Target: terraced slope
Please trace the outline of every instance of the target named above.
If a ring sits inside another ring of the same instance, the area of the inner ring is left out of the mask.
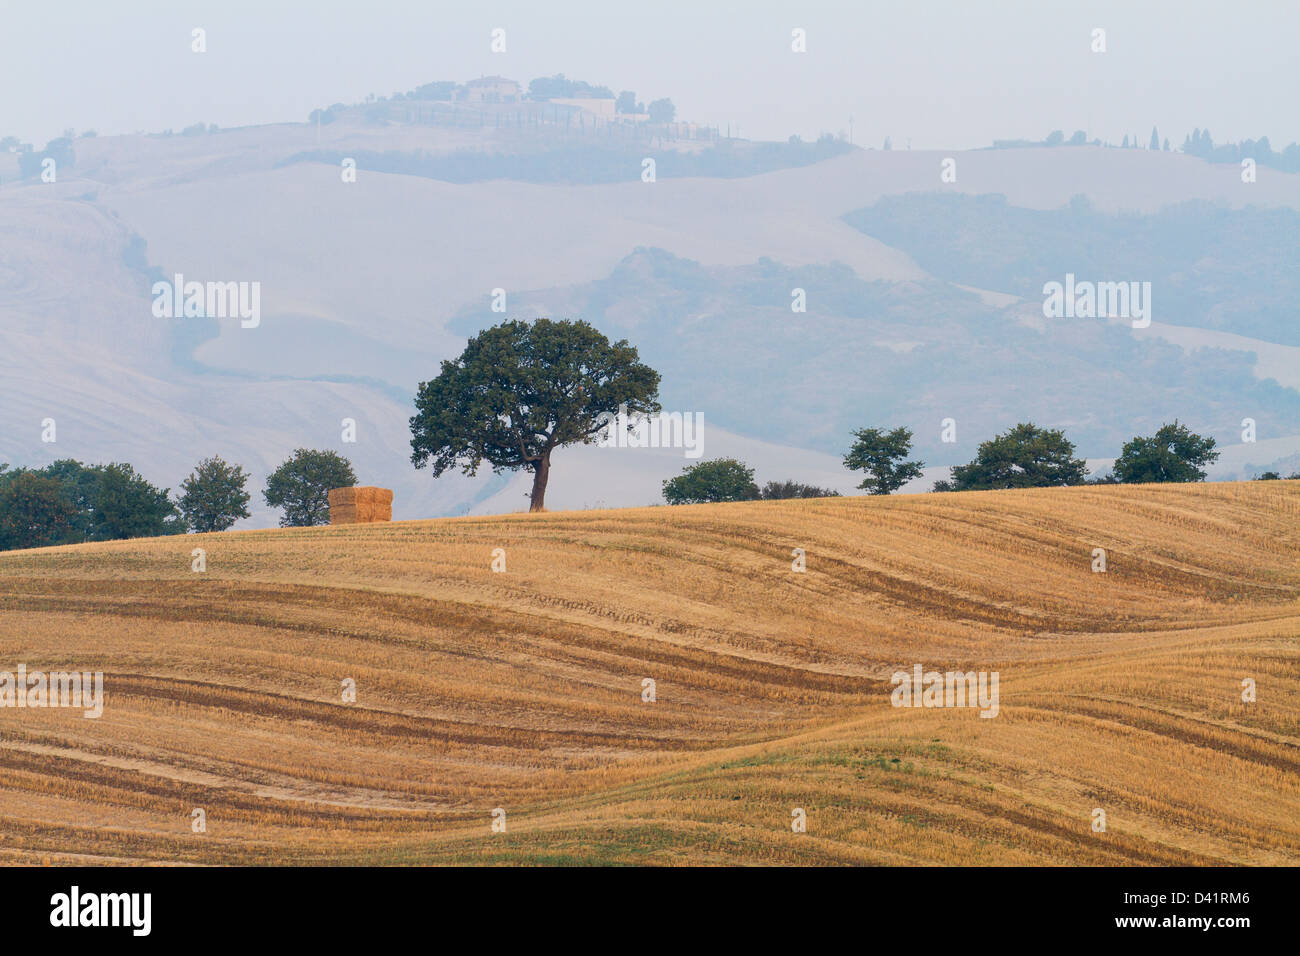
[[[859,498],[458,519],[150,539],[0,555],[0,669],[104,671],[107,703],[99,720],[65,709],[0,709],[0,861],[872,863],[1125,864],[1300,864],[1300,481]],[[992,720],[969,708],[892,708],[890,675],[919,663],[927,670],[998,671],[1001,709]],[[206,549],[207,572],[191,572],[192,548]],[[791,832],[792,809],[806,811],[807,833]],[[1106,549],[1107,572],[1092,572],[1093,548]],[[191,832],[193,809],[206,811],[207,832]],[[1242,679],[1256,681],[1257,701],[1242,702]],[[505,810],[506,832],[491,832],[493,809]],[[356,681],[356,703],[341,700],[344,679]],[[794,548],[805,550],[807,572],[792,571]],[[1106,832],[1092,832],[1094,809],[1106,811]],[[505,549],[505,572],[490,570],[495,548]],[[643,702],[643,679],[655,681],[656,701]]]

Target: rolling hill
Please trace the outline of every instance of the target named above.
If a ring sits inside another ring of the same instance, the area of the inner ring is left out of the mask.
[[[67,709],[0,709],[0,860],[7,862],[352,863],[1300,864],[1300,481],[1174,486],[1119,486],[555,513],[147,539],[0,554],[0,669],[104,671],[105,708],[98,720]],[[892,708],[892,673],[924,669],[999,672],[999,714],[986,720],[973,708]],[[207,571],[191,571],[193,548],[206,550]],[[807,833],[791,832],[794,809],[806,812]],[[1106,573],[1092,571],[1094,548],[1106,549]],[[206,812],[206,833],[191,831],[194,809]],[[792,570],[793,549],[805,550],[806,572]],[[356,702],[342,701],[343,680],[355,680]],[[505,833],[490,828],[494,809],[505,810]],[[1258,686],[1254,703],[1241,698],[1245,678]],[[1096,809],[1105,810],[1106,832],[1092,831]],[[496,549],[504,549],[505,572],[490,569]],[[642,700],[647,677],[658,699]]]

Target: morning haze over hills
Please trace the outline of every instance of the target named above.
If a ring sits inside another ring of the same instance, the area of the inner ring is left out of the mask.
[[[1040,911],[1072,933],[1144,906],[1136,866],[1295,866],[1300,854],[1300,122],[1292,107],[1300,8],[1242,12],[1203,1],[870,5],[837,0],[556,4],[147,0],[112,6],[73,0],[52,14],[28,4],[0,16],[0,84],[17,91],[0,127],[0,865],[47,864],[75,892],[68,865],[792,864],[934,867],[913,892],[893,868],[868,908],[897,924],[941,898],[950,925],[990,927]],[[428,882],[369,870],[362,879],[275,872],[262,893],[240,872],[231,901],[160,893],[155,913],[256,927],[252,905],[297,935],[326,911],[427,914]],[[1232,916],[1253,915],[1242,887],[1161,869],[1146,882],[1162,891],[1232,888]],[[158,881],[178,895],[191,869],[173,868]]]
[[[174,488],[200,458],[216,453],[249,469],[255,486],[296,447],[334,448],[354,462],[360,482],[395,488],[395,518],[524,510],[527,474],[431,477],[411,467],[408,422],[416,387],[463,348],[466,338],[506,318],[577,317],[635,345],[661,378],[664,410],[704,414],[704,457],[743,458],[762,481],[792,478],[849,494],[858,481],[840,462],[854,427],[876,422],[909,427],[927,471],[903,491],[926,491],[986,439],[1021,420],[1063,429],[1097,472],[1127,440],[1177,418],[1219,442],[1211,481],[1300,466],[1300,343],[1294,320],[1300,182],[1292,149],[1215,144],[1199,129],[1114,145],[1065,132],[964,152],[865,147],[840,134],[757,143],[680,115],[667,89],[646,96],[559,75],[529,79],[492,76],[426,83],[404,93],[316,109],[304,122],[222,129],[201,123],[173,132],[57,138],[39,151],[10,137],[0,158],[0,333],[7,367],[0,389],[0,461],[37,468],[59,458],[130,461],[155,484]],[[656,504],[662,482],[690,463],[677,448],[616,453],[581,445],[556,452],[550,509]],[[261,283],[260,321],[155,316],[151,287],[179,273],[187,280]],[[1043,284],[1081,280],[1151,282],[1151,322],[1043,316]],[[250,528],[275,522],[256,495]],[[1243,175],[1242,152],[1260,156],[1252,182]],[[42,442],[43,420],[57,421],[57,442]],[[342,441],[342,420],[356,421],[356,443]],[[956,441],[940,440],[945,418],[956,420]],[[1242,442],[1245,418],[1257,422],[1256,442]],[[806,311],[791,310],[795,290],[803,290]],[[45,158],[55,159],[54,181],[43,180]]]

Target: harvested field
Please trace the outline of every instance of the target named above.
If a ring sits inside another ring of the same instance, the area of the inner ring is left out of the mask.
[[[1300,481],[1077,488],[555,513],[193,535],[0,554],[0,669],[103,671],[106,704],[99,720],[70,709],[0,709],[0,861],[310,863],[1300,864]],[[1000,713],[990,720],[970,708],[892,708],[891,675],[919,663],[928,670],[999,671]],[[791,809],[807,811],[807,833],[791,833]],[[189,570],[194,546],[207,550],[207,572]],[[207,833],[191,832],[192,809],[206,811]],[[506,833],[491,832],[492,809],[506,810]],[[1094,548],[1106,550],[1106,573],[1092,571]],[[1106,811],[1106,833],[1092,832],[1093,810]],[[795,548],[806,552],[806,573],[792,571]],[[490,570],[496,548],[505,549],[505,572]],[[1241,700],[1245,678],[1256,682],[1257,700]],[[355,681],[356,703],[343,701],[344,680]],[[658,699],[641,699],[647,677]]]

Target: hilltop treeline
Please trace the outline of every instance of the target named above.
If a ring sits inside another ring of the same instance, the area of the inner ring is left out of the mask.
[[[127,463],[88,465],[66,458],[39,469],[0,467],[0,550],[226,530],[248,514],[247,473],[215,456],[199,463],[173,501],[168,489],[154,486]],[[1215,439],[1201,437],[1176,422],[1148,437],[1138,436],[1125,445],[1111,473],[1091,477],[1063,432],[1023,423],[981,444],[974,460],[951,469],[951,477],[934,483],[934,492],[1098,484],[1203,481],[1203,466],[1216,460]],[[268,505],[283,509],[281,527],[310,526],[329,522],[328,490],[357,484],[350,462],[333,452],[299,449],[269,477],[263,496]],[[834,497],[840,492],[793,480],[754,482],[754,468],[730,458],[698,462],[663,484],[668,504]],[[871,494],[889,494],[920,474],[924,463],[905,460],[911,451],[911,431],[900,427],[889,432],[862,428],[844,459],[846,468],[866,473],[860,488]],[[1267,470],[1256,480],[1282,480],[1282,474]],[[1285,477],[1300,479],[1300,471]]]
[[[249,517],[246,483],[250,476],[240,467],[215,456],[202,460],[181,485],[181,493],[173,500],[169,489],[155,487],[128,463],[87,465],[72,459],[62,459],[40,469],[12,468],[0,462],[0,551],[111,540],[227,530],[239,519]],[[308,526],[329,522],[328,490],[357,484],[350,462],[333,452],[299,449],[268,478],[263,497],[268,505],[283,509],[282,526]]]
[[[1300,172],[1300,144],[1292,143],[1281,152],[1274,152],[1267,136],[1254,140],[1247,139],[1237,143],[1215,144],[1209,130],[1197,130],[1187,136],[1182,146],[1182,152],[1214,162],[1239,162],[1243,159],[1250,158],[1260,165],[1267,166],[1288,172]]]
[[[1289,172],[1300,172],[1300,144],[1293,142],[1280,152],[1274,152],[1267,135],[1257,140],[1247,139],[1237,143],[1215,144],[1210,131],[1197,128],[1187,134],[1179,150],[1183,153],[1218,163],[1238,162],[1249,157],[1258,164]],[[1116,149],[1116,143],[1104,142],[1098,138],[1089,139],[1084,130],[1076,130],[1068,139],[1062,130],[1055,130],[1042,140],[1019,139],[995,140],[990,148],[997,149],[1068,146],[1103,146]],[[1171,151],[1169,139],[1161,139],[1157,126],[1153,127],[1146,148],[1155,151]],[[1117,148],[1130,149],[1140,148],[1142,142],[1136,134],[1125,134]]]
[[[626,339],[612,343],[585,320],[506,321],[471,338],[459,359],[443,362],[439,376],[420,385],[411,421],[413,466],[431,465],[434,478],[456,468],[472,476],[485,461],[495,470],[532,470],[531,511],[543,511],[552,451],[567,445],[599,443],[636,430],[663,411],[658,394],[661,377]],[[247,472],[215,455],[198,463],[175,500],[124,463],[89,466],[68,458],[39,469],[0,467],[0,550],[228,529],[248,514]],[[974,458],[934,484],[934,491],[992,490],[1104,483],[1199,482],[1219,455],[1214,438],[1198,435],[1176,420],[1148,436],[1136,436],[1124,444],[1109,474],[1093,478],[1063,431],[1022,423],[980,444]],[[329,491],[358,483],[350,462],[333,452],[299,448],[269,476],[263,495],[266,505],[283,510],[280,526],[310,526],[329,522]],[[839,492],[791,480],[756,485],[753,469],[733,458],[698,462],[662,485],[669,504],[830,497]],[[872,495],[888,495],[923,474],[924,462],[910,460],[913,433],[903,426],[887,430],[873,427],[853,430],[854,442],[843,458],[844,468],[866,474],[858,487]],[[675,412],[676,439],[693,449],[684,417]],[[701,437],[702,414],[691,434]],[[1281,478],[1270,471],[1260,478]]]
[[[155,488],[129,464],[86,465],[68,458],[39,469],[11,469],[0,463],[0,550],[184,533],[186,526],[177,507],[168,497],[168,489]]]
[[[338,166],[346,158],[354,159],[359,170],[416,176],[460,184],[498,180],[579,185],[640,181],[645,157],[655,159],[657,179],[690,177],[739,178],[781,169],[806,166],[851,150],[850,144],[827,135],[814,142],[795,141],[779,143],[737,144],[723,142],[695,153],[647,150],[644,146],[577,145],[524,153],[486,153],[468,149],[440,155],[427,152],[314,150],[294,154],[278,165],[317,162]]]
[[[934,492],[1070,486],[1088,484],[1184,483],[1205,481],[1205,467],[1219,458],[1215,439],[1198,435],[1177,421],[1163,426],[1152,436],[1137,436],[1124,445],[1110,472],[1090,477],[1085,461],[1075,456],[1075,448],[1062,431],[1021,423],[981,444],[973,461],[950,468],[950,477],[933,483]],[[828,497],[839,493],[786,481],[790,493],[768,493],[783,486],[770,482],[762,493],[753,482],[754,470],[741,461],[727,458],[701,462],[687,467],[681,474],[664,482],[664,495],[670,504],[683,504],[799,497]],[[921,475],[924,462],[906,460],[911,451],[912,431],[902,427],[887,431],[873,427],[854,431],[855,442],[844,458],[845,467],[866,474],[859,488],[873,495],[889,494]],[[1269,471],[1258,476],[1257,480],[1281,480],[1280,473]],[[1289,475],[1290,480],[1300,479],[1300,472]]]

